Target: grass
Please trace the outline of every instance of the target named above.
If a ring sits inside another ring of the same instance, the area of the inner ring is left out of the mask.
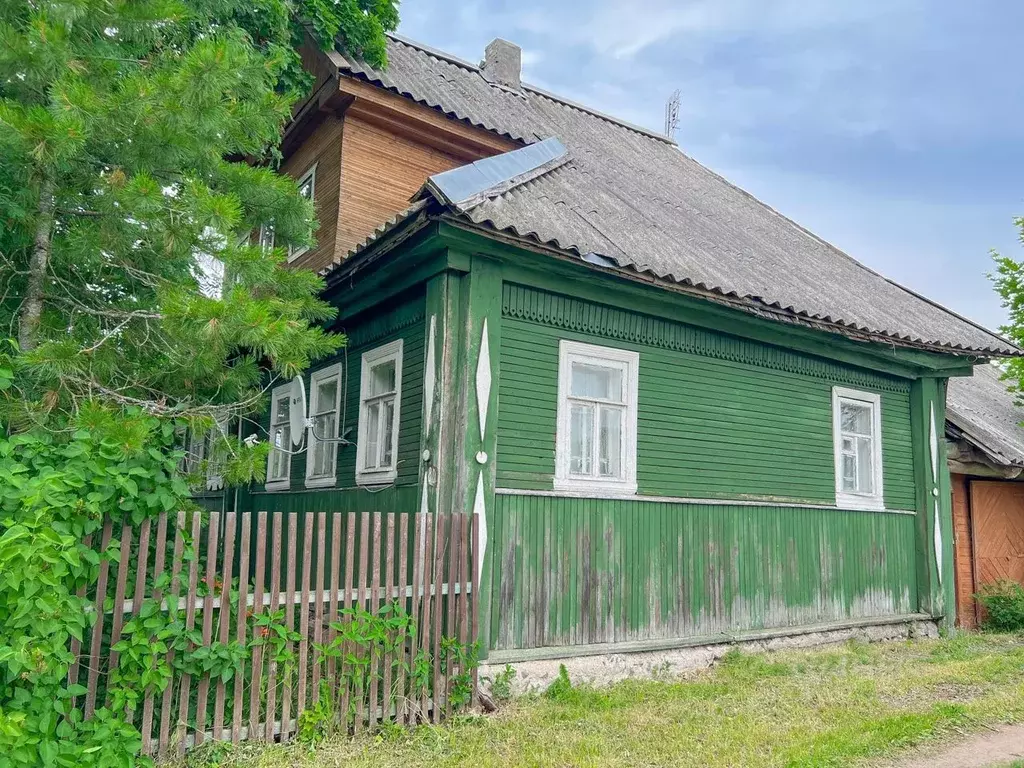
[[[983,726],[1024,720],[1024,638],[1005,635],[963,635],[951,639],[870,645],[854,644],[823,650],[751,655],[731,652],[715,668],[675,681],[628,681],[604,689],[560,684],[548,694],[520,698],[492,716],[463,718],[440,727],[389,728],[377,734],[352,738],[338,736],[315,748],[297,744],[270,746],[215,747],[190,757],[191,765],[257,768],[330,766],[400,768],[459,766],[514,768],[521,766],[772,766],[813,767],[871,765],[906,748],[954,736]]]

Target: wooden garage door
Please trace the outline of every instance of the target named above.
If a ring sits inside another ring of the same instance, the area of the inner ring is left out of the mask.
[[[1012,579],[1024,584],[1024,483],[975,481],[971,485],[972,512],[974,519],[976,570],[979,585],[1000,579]]]

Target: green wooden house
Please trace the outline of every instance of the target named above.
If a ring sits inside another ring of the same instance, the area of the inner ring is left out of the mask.
[[[272,512],[375,509],[412,514],[464,511],[478,516],[484,555],[479,576],[481,646],[492,663],[641,650],[867,625],[952,624],[954,599],[949,477],[942,438],[946,381],[993,357],[1020,354],[1004,339],[883,278],[686,156],[672,141],[519,82],[518,48],[496,40],[479,67],[403,39],[392,38],[386,74],[331,53],[324,85],[456,128],[500,138],[514,148],[417,180],[415,192],[351,252],[332,256],[323,274],[350,346],[308,375],[309,409],[319,434],[346,437],[349,444],[315,444],[299,456],[272,451],[266,486],[244,493],[240,506]],[[282,382],[264,425],[272,440],[287,438],[288,390]],[[347,146],[342,143],[340,197],[358,186],[346,181]]]

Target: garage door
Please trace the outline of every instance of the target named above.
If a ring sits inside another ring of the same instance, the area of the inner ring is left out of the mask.
[[[975,481],[971,485],[971,497],[974,522],[976,566],[977,582],[981,584],[1001,579],[1010,579],[1024,583],[1024,483]]]

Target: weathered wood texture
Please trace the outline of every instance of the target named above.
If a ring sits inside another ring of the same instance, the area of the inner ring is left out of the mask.
[[[314,203],[319,224],[314,234],[316,245],[298,256],[290,263],[294,266],[317,270],[331,263],[337,247],[337,237],[341,180],[341,152],[343,137],[343,120],[333,115],[325,115],[309,136],[283,164],[280,170],[298,180],[315,165]]]
[[[1024,483],[973,480],[970,484],[971,508],[973,519],[975,566],[978,587],[1000,579],[1006,579],[1024,583]]]
[[[528,496],[498,495],[489,525],[493,555],[490,623],[491,648],[501,650],[684,638],[756,629],[818,624],[849,619],[911,614],[916,612],[915,516],[766,506],[729,506]]]
[[[909,387],[905,381],[771,346],[571,298],[507,284],[504,289],[499,392],[497,486],[508,488],[550,490],[554,473],[559,341],[563,338],[639,352],[638,479],[640,495],[703,498],[757,499],[772,502],[834,504],[835,492],[831,405],[832,385],[853,387],[881,394],[885,501],[890,509],[915,510]]]
[[[953,527],[955,544],[955,565],[957,616],[957,624],[964,628],[973,628],[977,626],[977,608],[974,595],[977,590],[974,578],[974,564],[972,532],[969,495],[969,479],[963,474],[951,474]]]
[[[340,259],[369,236],[375,228],[408,206],[411,198],[431,175],[463,164],[464,160],[355,116],[346,114],[342,147],[342,194],[337,241],[334,256]]]
[[[471,518],[464,515],[429,517],[390,513],[231,514],[202,523],[199,516],[164,515],[139,527],[106,524],[103,542],[117,532],[121,560],[112,569],[114,600],[110,598],[109,580],[90,596],[97,627],[110,626],[112,635],[86,649],[74,645],[78,657],[72,675],[84,668],[97,671],[87,679],[86,717],[110,698],[105,675],[119,661],[110,648],[148,600],[160,600],[164,610],[199,630],[202,646],[233,641],[245,649],[242,660],[225,681],[220,669],[192,678],[173,665],[171,682],[161,693],[149,688],[129,715],[142,732],[144,753],[168,756],[209,739],[287,739],[294,735],[300,715],[323,696],[331,697],[343,727],[361,729],[386,720],[403,722],[438,721],[474,696],[476,679],[451,641],[471,645],[470,618],[475,612],[471,562],[477,554]],[[391,622],[404,614],[410,622],[405,633],[384,629],[385,640],[355,639],[343,647],[330,644],[344,629],[382,617]],[[290,633],[282,649],[270,643],[280,627]],[[369,662],[361,674],[355,674],[352,658]],[[236,550],[236,531],[241,528],[241,544]],[[426,679],[414,670],[431,669]],[[167,585],[166,601],[157,584]]]

